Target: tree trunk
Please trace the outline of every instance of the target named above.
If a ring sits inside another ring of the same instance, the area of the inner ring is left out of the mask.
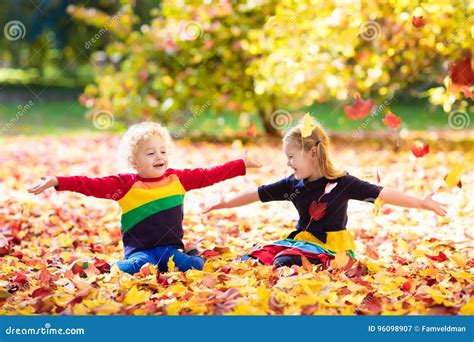
[[[266,134],[273,137],[281,137],[282,133],[282,132],[272,125],[271,118],[271,113],[272,113],[271,109],[268,115],[266,110],[262,108],[258,109],[258,114],[262,122]]]

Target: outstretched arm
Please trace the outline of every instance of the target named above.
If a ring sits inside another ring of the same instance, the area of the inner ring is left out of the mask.
[[[122,175],[117,175],[93,178],[84,176],[77,176],[61,177],[51,176],[41,177],[42,181],[27,190],[27,191],[36,195],[51,187],[55,187],[56,191],[71,191],[81,193],[88,196],[93,196],[99,198],[103,198],[117,200],[126,194],[129,189],[133,185],[134,177],[132,174],[120,174]]]
[[[242,158],[217,166],[206,168],[202,168],[178,170],[175,171],[184,187],[186,191],[206,187],[222,181],[246,174],[246,168],[259,168],[261,165],[248,156],[247,151]]]
[[[41,177],[41,182],[40,182],[34,186],[28,189],[28,192],[36,195],[51,187],[56,186],[58,185],[58,181],[57,177],[53,176],[48,176],[44,177]]]
[[[436,193],[432,192],[421,198],[415,197],[394,189],[388,188],[383,188],[378,197],[385,203],[403,207],[412,208],[423,209],[432,211],[441,216],[445,216],[447,212],[445,206],[431,198]]]
[[[204,209],[202,213],[206,213],[218,209],[230,208],[242,206],[255,202],[259,200],[258,189],[252,189],[245,191],[241,192],[231,197],[226,199],[222,198],[219,202]]]

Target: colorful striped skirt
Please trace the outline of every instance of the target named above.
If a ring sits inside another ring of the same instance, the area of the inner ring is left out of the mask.
[[[355,245],[352,236],[347,230],[333,232],[327,232],[327,240],[325,244],[310,233],[306,231],[299,232],[295,234],[293,239],[289,238],[278,240],[266,245],[255,247],[246,255],[241,259],[246,260],[250,258],[259,260],[262,264],[269,265],[276,265],[276,261],[284,257],[305,257],[309,260],[314,263],[328,264],[331,259],[334,259],[337,252],[345,252],[351,257],[355,259],[355,253],[354,255]]]

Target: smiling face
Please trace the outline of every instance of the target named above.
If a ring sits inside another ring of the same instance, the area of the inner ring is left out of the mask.
[[[293,169],[295,178],[299,180],[309,178],[313,180],[312,178],[319,178],[319,171],[316,165],[316,152],[315,148],[311,149],[310,151],[306,151],[293,142],[286,142],[286,140],[283,144],[283,150],[286,155],[288,160],[287,165]]]
[[[138,144],[134,156],[133,166],[139,175],[144,178],[156,178],[162,176],[165,172],[168,166],[168,148],[162,138],[158,135],[153,135],[152,137]]]

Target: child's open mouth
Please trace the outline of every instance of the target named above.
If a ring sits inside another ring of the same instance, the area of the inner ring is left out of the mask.
[[[158,168],[160,168],[164,166],[164,162],[160,162],[162,163],[153,164],[153,167]]]

